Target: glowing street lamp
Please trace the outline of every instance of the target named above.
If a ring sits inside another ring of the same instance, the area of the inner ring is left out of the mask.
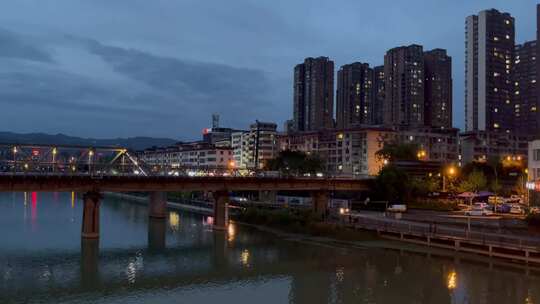
[[[445,192],[446,192],[446,177],[452,178],[456,175],[457,171],[455,167],[452,164],[447,170],[445,175],[445,173],[444,171],[442,175],[443,181],[443,187],[442,191]]]
[[[55,146],[52,150],[52,161],[53,165],[52,168],[54,172],[55,170],[55,165],[54,167],[57,152],[57,148]]]

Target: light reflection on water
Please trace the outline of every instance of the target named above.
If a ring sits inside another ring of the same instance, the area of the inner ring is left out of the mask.
[[[248,303],[281,303],[540,303],[540,281],[537,273],[533,271],[526,275],[524,269],[500,267],[484,258],[468,259],[455,259],[449,251],[445,257],[405,250],[385,250],[376,248],[386,242],[365,238],[366,249],[345,249],[284,240],[237,225],[230,225],[227,233],[212,231],[210,224],[213,219],[174,211],[163,221],[148,221],[146,206],[138,205],[107,198],[101,205],[101,240],[81,242],[80,235],[82,205],[77,195],[70,193],[0,194],[0,303],[177,303]]]

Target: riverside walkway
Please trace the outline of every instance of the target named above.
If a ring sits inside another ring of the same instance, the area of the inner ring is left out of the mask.
[[[529,264],[532,263],[540,265],[540,238],[496,233],[479,232],[468,229],[461,229],[444,225],[437,225],[394,219],[378,216],[353,213],[348,216],[348,222],[346,221],[345,226],[350,228],[374,231],[383,238],[396,240],[433,247],[449,249],[456,251],[474,253],[494,257],[509,259]]]

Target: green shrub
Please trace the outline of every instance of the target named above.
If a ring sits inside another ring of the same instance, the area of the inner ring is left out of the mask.
[[[414,201],[407,204],[409,209],[435,210],[433,211],[455,211],[459,210],[458,202],[450,200],[428,199],[418,199]]]

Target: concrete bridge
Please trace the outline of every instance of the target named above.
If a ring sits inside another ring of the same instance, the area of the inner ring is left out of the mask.
[[[282,190],[293,191],[306,191],[311,193],[314,212],[322,215],[326,210],[330,191],[363,191],[368,189],[368,180],[364,179],[295,178],[291,177],[243,177],[219,176],[211,177],[163,176],[123,175],[62,174],[40,173],[27,173],[8,173],[0,174],[0,191],[7,192],[38,191],[49,192],[55,191],[62,192],[69,192],[73,191],[85,193],[83,197],[84,202],[82,228],[82,239],[99,239],[99,209],[103,191],[112,192],[130,192],[135,191],[150,192],[149,203],[149,217],[155,221],[164,220],[166,215],[166,193],[172,191],[199,191],[210,192],[214,200],[214,229],[221,230],[226,230],[228,223],[229,191],[278,191]]]

